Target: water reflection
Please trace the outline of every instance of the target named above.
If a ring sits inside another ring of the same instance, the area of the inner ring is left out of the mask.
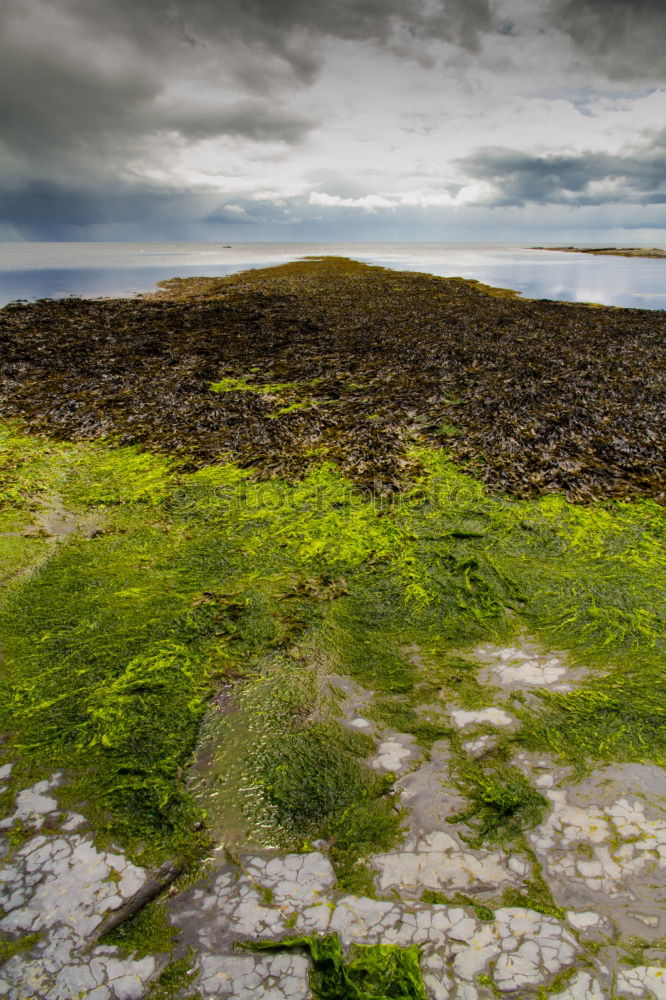
[[[475,279],[490,285],[516,289],[527,297],[596,302],[610,305],[657,309],[666,309],[666,259],[626,258],[536,250],[516,246],[483,244],[381,244],[271,243],[239,244],[230,247],[218,244],[0,244],[0,305],[15,299],[58,298],[70,295],[95,296],[127,296],[153,290],[157,281],[174,276],[220,276],[251,267],[269,266],[306,256],[341,255],[394,268]]]
[[[434,274],[476,279],[485,284],[518,290],[526,297],[600,303],[617,306],[657,309],[666,309],[666,259],[629,258],[533,250],[513,247],[493,248],[462,246],[435,254],[423,254],[415,261],[413,253],[398,253],[368,256],[356,254],[360,258],[406,270],[423,270]]]
[[[32,300],[42,298],[62,298],[70,296],[91,297],[126,297],[155,290],[156,283],[175,276],[186,277],[198,276],[202,273],[201,266],[184,265],[179,263],[176,270],[173,265],[159,267],[131,268],[82,268],[0,271],[0,305],[15,300]],[[232,266],[219,266],[205,269],[210,276],[224,276],[240,268]]]

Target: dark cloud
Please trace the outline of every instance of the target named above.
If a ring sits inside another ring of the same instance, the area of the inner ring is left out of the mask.
[[[666,203],[666,129],[641,145],[618,154],[598,152],[585,152],[578,154],[531,154],[504,148],[483,148],[456,162],[468,180],[487,182],[494,192],[488,203],[498,206],[523,206],[529,203],[557,203],[582,206],[621,203],[648,205]]]
[[[20,49],[8,49],[0,54],[0,117],[2,121],[0,140],[3,145],[27,156],[33,156],[43,163],[45,150],[51,158],[64,148],[75,157],[94,150],[94,142],[103,136],[105,144],[113,141],[117,135],[140,131],[146,124],[136,119],[137,113],[148,107],[158,92],[157,84],[138,67],[133,73],[110,72],[83,60],[70,59],[66,53],[52,52],[31,55]]]
[[[104,176],[110,166],[126,165],[158,132],[174,132],[189,140],[238,135],[259,142],[300,143],[317,122],[288,108],[293,90],[312,80],[321,66],[320,40],[327,38],[387,45],[409,30],[414,38],[443,38],[466,49],[475,48],[480,34],[493,24],[489,0],[284,0],[61,0],[26,8],[22,0],[6,0],[0,19],[0,117],[3,123],[0,158],[31,179],[44,179],[73,171]],[[169,87],[184,80],[187,97],[176,98]]]
[[[483,90],[494,75],[517,72],[521,32],[547,29],[543,45],[570,56],[574,44],[585,62],[617,78],[649,77],[664,60],[661,45],[665,1],[549,0],[548,13],[522,23],[521,0],[515,0],[512,20],[496,16],[497,0],[26,0],[0,0],[0,180],[5,193],[0,200],[0,226],[37,238],[74,238],[87,227],[126,226],[134,233],[144,219],[147,232],[184,234],[188,225],[281,226],[315,218],[307,200],[311,188],[351,202],[400,185],[405,176],[418,188],[422,171],[426,188],[439,168],[417,142],[432,133],[434,148],[447,112],[459,98],[458,118],[469,106],[470,129],[479,108],[479,129],[487,119]],[[495,204],[560,203],[595,205],[609,199],[655,204],[663,194],[664,143],[656,141],[626,154],[540,155],[505,149],[484,149],[461,162],[464,181],[487,181],[495,193]],[[378,60],[378,78],[387,82],[385,99],[379,86],[364,108],[364,93],[378,48],[392,53],[392,61]],[[383,123],[382,99],[386,107],[386,133],[371,126],[366,153],[359,153],[358,123],[375,116]],[[358,96],[346,83],[339,101],[334,73],[349,65],[359,67]],[[390,102],[400,109],[404,94],[413,93],[413,114],[404,111],[396,138]],[[357,206],[340,206],[340,219],[359,219]],[[362,221],[370,234],[387,212]],[[218,190],[197,190],[198,176]],[[423,150],[410,166],[409,147]],[[397,149],[394,180],[390,177],[393,150]],[[456,136],[442,158],[454,156]],[[429,65],[433,75],[424,83],[422,74]],[[293,178],[284,163],[294,163]],[[231,191],[245,191],[240,201]]]
[[[167,75],[161,66],[139,58],[128,65],[127,59],[95,59],[95,53],[75,53],[64,48],[30,50],[25,47],[12,46],[0,51],[0,118],[2,122],[2,142],[13,149],[43,157],[45,145],[51,154],[63,148],[78,158],[85,153],[94,155],[98,142],[104,151],[120,137],[133,142],[137,137],[165,130],[174,130],[192,139],[220,135],[238,135],[262,141],[299,142],[313,123],[303,115],[292,114],[273,103],[251,99],[212,101],[191,97],[187,102],[159,101]]]
[[[0,220],[20,229],[28,239],[34,234],[40,234],[37,238],[44,239],[46,233],[61,234],[78,228],[113,223],[130,223],[138,218],[148,223],[161,219],[181,220],[185,213],[189,218],[206,212],[203,202],[190,194],[180,193],[145,184],[132,188],[119,185],[108,187],[102,192],[97,187],[75,188],[48,182],[32,182],[19,187],[0,189]]]
[[[584,58],[592,62],[612,79],[623,80],[663,80],[666,76],[666,3],[662,0],[553,0],[550,10],[551,23],[570,37]]]
[[[291,143],[298,143],[317,122],[303,115],[291,114],[269,106],[256,100],[245,100],[218,107],[201,108],[196,106],[172,110],[155,121],[155,129],[174,129],[187,138],[200,139],[224,135],[240,136],[263,142],[277,141]]]
[[[99,0],[70,0],[69,6],[82,19],[92,18],[107,31],[140,38],[143,44],[154,45],[157,37],[170,37],[190,46],[206,46],[235,39],[254,46],[259,45],[289,61],[298,74],[308,77],[316,70],[316,58],[311,47],[313,38],[328,37],[344,40],[387,44],[399,31],[409,31],[414,38],[437,38],[468,49],[476,49],[480,33],[492,30],[495,23],[490,0],[306,0],[141,0],[115,0],[106,4]]]
[[[318,123],[312,116],[290,108],[291,97],[316,76],[323,57],[320,44],[325,38],[395,46],[405,34],[416,40],[445,39],[466,50],[477,47],[479,34],[493,26],[490,0],[308,0],[86,0],[36,0],[26,7],[24,0],[5,0],[0,17],[0,174],[6,187],[25,189],[25,199],[18,201],[27,209],[36,197],[44,205],[59,185],[66,193],[77,180],[84,192],[97,188],[106,199],[104,184],[124,178],[143,192],[142,163],[151,163],[159,145],[231,137],[259,143],[300,144]]]

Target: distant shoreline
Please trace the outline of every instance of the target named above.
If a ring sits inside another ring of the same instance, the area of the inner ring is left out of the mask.
[[[562,252],[583,253],[597,255],[608,255],[628,257],[661,258],[666,258],[666,250],[655,248],[581,248],[570,246],[568,247],[533,247],[529,249],[538,250],[546,250]]]

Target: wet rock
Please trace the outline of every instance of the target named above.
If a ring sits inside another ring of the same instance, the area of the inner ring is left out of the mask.
[[[522,884],[529,871],[529,864],[514,856],[512,866],[504,853],[499,851],[476,852],[463,849],[455,837],[445,831],[435,831],[407,844],[405,850],[373,855],[372,863],[380,870],[376,885],[383,894],[393,889],[407,895],[420,894],[424,888],[454,892],[458,890],[473,891],[500,891],[504,887]]]
[[[656,936],[663,923],[666,898],[663,875],[666,865],[666,811],[654,794],[656,787],[666,794],[666,777],[661,769],[646,765],[615,765],[600,769],[578,786],[544,790],[553,808],[542,824],[527,835],[544,867],[544,874],[556,898],[600,912],[624,933]]]
[[[475,986],[476,977],[493,969],[498,988],[508,994],[524,986],[542,986],[574,962],[581,949],[563,922],[524,908],[500,908],[491,922],[480,922],[472,910],[463,907],[378,899],[336,893],[331,874],[320,854],[288,855],[279,860],[262,855],[242,858],[239,869],[229,864],[181,897],[172,908],[172,919],[196,951],[197,983],[215,997],[237,996],[241,1000],[260,995],[304,997],[308,994],[268,992],[272,990],[294,991],[303,966],[294,971],[291,954],[282,955],[285,984],[274,985],[275,963],[254,956],[238,959],[233,943],[243,937],[278,939],[289,934],[338,933],[344,948],[355,942],[367,943],[418,944],[423,952],[421,964],[425,981],[434,1000],[440,997],[479,998],[486,994]],[[306,873],[307,892],[298,886],[299,871]]]
[[[421,753],[414,745],[413,737],[403,734],[396,738],[383,741],[378,748],[378,755],[371,760],[371,766],[378,770],[400,773],[406,769],[415,757],[420,757]]]
[[[406,485],[417,467],[408,450],[415,440],[445,445],[459,461],[474,460],[492,487],[523,495],[558,491],[583,502],[602,496],[664,496],[663,368],[660,356],[665,320],[660,311],[586,307],[582,305],[499,297],[470,282],[376,268],[330,256],[223,278],[170,282],[161,299],[87,301],[82,299],[46,301],[0,309],[0,388],[5,416],[23,418],[31,429],[70,439],[108,436],[204,465],[226,454],[269,475],[298,476],[312,464],[313,445],[322,447],[356,483],[390,494]]]
[[[581,683],[588,671],[580,667],[572,668],[564,655],[545,650],[536,643],[524,640],[515,646],[504,647],[485,644],[475,648],[474,655],[482,663],[487,664],[486,669],[480,673],[479,678],[482,682],[501,687],[509,691],[528,691],[535,688],[545,688],[555,691],[567,691]]]
[[[616,988],[617,997],[653,998],[657,1000],[666,1000],[666,969],[662,967],[637,966],[631,969],[620,970],[617,977]]]
[[[19,820],[39,832],[47,818],[61,820],[59,832],[29,836],[16,850],[5,850],[0,869],[3,897],[0,931],[12,941],[32,933],[40,936],[29,952],[16,954],[0,967],[0,992],[10,1000],[24,1000],[28,988],[32,1000],[68,1000],[78,996],[100,1000],[137,1000],[144,995],[147,983],[156,975],[164,961],[158,956],[138,960],[119,958],[115,949],[92,947],[104,925],[109,926],[110,915],[132,912],[155,876],[131,863],[119,852],[98,850],[90,837],[74,832],[84,819],[76,814],[59,812],[57,800],[51,794],[62,781],[59,773],[18,793],[14,813],[2,823],[6,830]]]
[[[465,729],[485,725],[500,727],[507,727],[516,723],[514,717],[502,709],[491,707],[486,709],[476,710],[467,710],[457,709],[450,712],[451,718],[455,726],[460,729]]]

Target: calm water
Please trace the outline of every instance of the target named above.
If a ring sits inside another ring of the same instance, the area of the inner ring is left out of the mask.
[[[268,266],[312,255],[341,255],[398,269],[424,271],[437,275],[473,278],[491,285],[516,289],[528,297],[597,302],[610,305],[657,309],[666,309],[666,259],[607,257],[533,250],[515,245],[480,244],[330,243],[267,243],[239,244],[227,247],[221,244],[25,243],[0,243],[0,306],[15,299],[59,298],[67,296],[129,296],[153,290],[157,281],[174,276],[220,276],[252,267]]]

